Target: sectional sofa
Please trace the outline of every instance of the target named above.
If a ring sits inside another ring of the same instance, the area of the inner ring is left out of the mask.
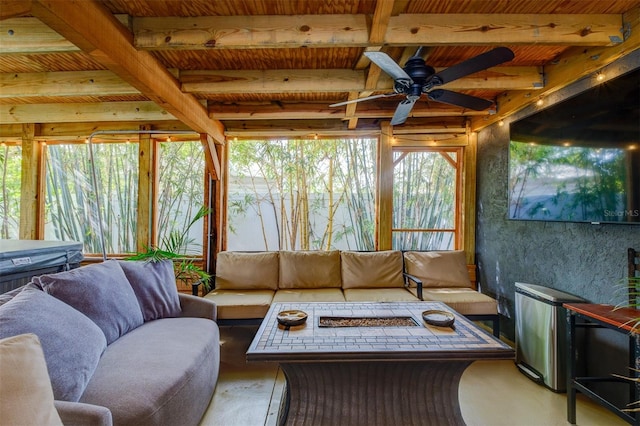
[[[494,335],[499,336],[499,320],[496,300],[487,295],[477,291],[472,280],[475,276],[475,267],[467,265],[464,251],[399,251],[395,250],[370,252],[333,250],[329,251],[273,251],[251,252],[229,251],[219,253],[217,257],[214,290],[205,295],[206,299],[214,301],[217,307],[218,323],[222,325],[262,321],[272,302],[384,302],[429,300],[444,302],[453,309],[473,320],[488,320],[492,322]]]
[[[215,321],[216,307],[211,301],[177,292],[172,261],[154,263],[118,261],[112,260],[60,273],[35,277],[31,283],[0,296],[0,414],[2,424],[54,424],[107,426],[198,425],[209,404],[217,382],[220,360],[219,330]]]

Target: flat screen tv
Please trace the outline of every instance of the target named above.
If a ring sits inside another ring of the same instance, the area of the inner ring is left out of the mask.
[[[509,219],[530,220],[607,223],[640,224],[640,69],[636,69],[512,123],[510,127],[509,171]]]

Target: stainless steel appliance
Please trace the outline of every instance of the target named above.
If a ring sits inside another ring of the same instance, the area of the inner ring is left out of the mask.
[[[557,392],[566,392],[566,349],[567,345],[566,338],[567,328],[566,311],[561,304],[565,302],[587,302],[583,298],[550,288],[538,285],[516,282],[515,306],[516,322],[515,336],[516,342],[516,364],[521,372],[535,381]]]

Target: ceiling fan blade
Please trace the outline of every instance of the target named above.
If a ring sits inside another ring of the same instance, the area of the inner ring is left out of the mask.
[[[395,80],[406,80],[412,83],[413,81],[409,75],[389,56],[383,52],[364,52],[364,55],[377,65]]]
[[[336,107],[354,103],[376,99],[380,98],[394,96],[398,94],[394,92],[395,93],[390,93],[374,95],[366,97],[350,100],[329,105],[329,107]]]
[[[479,55],[445,69],[435,74],[432,78],[436,85],[444,84],[500,64],[514,59],[514,53],[509,49],[505,47],[499,47]]]
[[[440,102],[465,108],[481,111],[486,109],[493,105],[493,102],[477,97],[460,93],[441,89],[430,91],[427,95],[429,99]]]
[[[405,122],[418,98],[409,99],[408,98],[399,103],[395,111],[390,124],[395,125],[403,124]]]

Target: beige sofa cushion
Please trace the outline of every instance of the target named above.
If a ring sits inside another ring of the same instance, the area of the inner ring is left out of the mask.
[[[419,301],[419,299],[405,288],[370,288],[366,289],[344,289],[344,295],[347,302],[406,302]]]
[[[278,288],[279,272],[278,252],[255,252],[257,253],[227,251],[218,253],[216,264],[216,271],[215,288],[219,289],[240,290],[238,289],[255,290],[260,289],[275,290]]]
[[[280,251],[280,277],[279,288],[284,289],[307,288],[340,288],[342,284],[341,280],[340,257],[340,253],[337,249],[332,251]]]
[[[472,289],[464,288],[431,288],[423,290],[423,297],[425,301],[439,301],[444,303],[454,310],[463,315],[496,315],[498,312],[497,305],[497,301],[489,296]],[[415,287],[410,290],[415,293]]]
[[[404,253],[406,273],[415,276],[423,282],[423,288],[436,287],[455,287],[472,288],[472,284],[470,280],[466,262],[466,257],[464,251],[431,251],[425,252],[409,251]]]
[[[273,303],[280,302],[344,302],[345,298],[341,289],[335,288],[321,288],[317,289],[281,289],[277,291],[273,299]]]
[[[367,252],[361,252],[345,251],[341,252],[342,289],[361,288],[384,288],[403,287],[404,283],[402,272],[403,272],[403,265],[402,254],[400,251],[391,250],[387,251]]]
[[[203,297],[216,303],[217,311],[217,319],[245,319],[264,318],[271,304],[275,292],[271,290],[214,290]]]
[[[54,396],[42,347],[38,338],[35,334],[22,334],[0,340],[0,414],[2,418],[0,423],[8,425],[62,425],[62,422],[54,406]]]

